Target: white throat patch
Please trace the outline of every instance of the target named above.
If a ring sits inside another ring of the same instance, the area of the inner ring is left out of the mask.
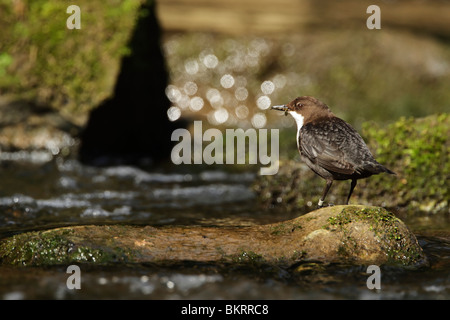
[[[304,117],[300,114],[296,112],[292,111],[288,111],[295,120],[296,121],[298,130],[300,130],[303,125],[304,119]]]
[[[297,126],[297,147],[299,143],[299,139],[300,129],[302,128],[304,120],[304,118],[301,114],[297,114],[299,113],[293,111],[289,111],[289,112],[296,122]]]

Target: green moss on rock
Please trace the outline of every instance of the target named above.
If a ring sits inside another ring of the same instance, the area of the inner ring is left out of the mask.
[[[240,254],[233,255],[231,258],[232,261],[236,263],[241,263],[255,265],[264,263],[265,261],[262,255],[254,252],[252,251],[241,250]]]
[[[79,0],[74,3],[59,1],[36,0],[32,1],[16,1],[0,0],[0,25],[2,29],[0,36],[0,91],[21,96],[44,105],[50,105],[59,109],[64,108],[66,113],[73,112],[82,113],[88,111],[111,94],[121,57],[130,53],[127,42],[135,22],[141,0],[107,1],[95,1]],[[70,4],[79,5],[81,12],[81,29],[67,30],[66,21],[71,16],[65,12]]]
[[[0,263],[19,266],[56,265],[75,263],[109,264],[126,263],[176,263],[182,261],[230,263],[258,268],[263,265],[273,265],[288,267],[307,261],[319,261],[328,263],[383,264],[392,264],[412,267],[425,265],[427,261],[414,235],[408,229],[404,223],[383,208],[359,206],[335,206],[320,209],[287,221],[265,225],[221,228],[215,227],[162,227],[158,228],[123,226],[77,226],[19,234],[0,241]]]
[[[397,173],[397,178],[393,179],[383,175],[371,177],[369,181],[361,182],[360,194],[365,198],[371,199],[375,196],[368,189],[381,190],[386,203],[391,207],[396,206],[402,207],[408,210],[418,210],[433,213],[450,213],[449,201],[450,197],[450,158],[450,114],[444,113],[421,118],[403,118],[385,127],[381,127],[373,123],[365,123],[363,127],[363,134],[376,156],[378,161]]]
[[[25,266],[32,265],[36,266],[41,265],[51,265],[68,264],[72,262],[83,263],[107,263],[112,261],[118,256],[114,249],[109,252],[102,249],[80,245],[76,245],[70,238],[69,230],[63,229],[59,230],[52,230],[41,232],[34,232],[21,234],[7,239],[0,243],[0,255],[2,263],[20,266]]]
[[[383,249],[386,253],[391,264],[413,265],[419,263],[423,258],[422,252],[417,244],[417,240],[411,238],[410,233],[405,230],[406,226],[395,215],[383,208],[377,207],[367,207],[347,206],[338,215],[329,217],[326,224],[322,228],[329,230],[338,230],[343,233],[342,244],[338,252],[344,256],[350,256],[355,254],[355,252],[360,250],[360,241],[356,241],[350,234],[350,230],[347,229],[347,225],[360,221],[369,226],[369,230],[373,232],[380,242]]]

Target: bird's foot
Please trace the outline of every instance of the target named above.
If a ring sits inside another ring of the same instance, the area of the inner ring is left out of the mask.
[[[319,202],[317,206],[317,210],[318,209],[326,207],[331,207],[335,205],[332,203],[324,204],[324,202],[320,200],[319,201]]]
[[[317,204],[317,209],[319,209],[325,207],[323,205],[324,201],[320,199],[319,198],[318,206]]]

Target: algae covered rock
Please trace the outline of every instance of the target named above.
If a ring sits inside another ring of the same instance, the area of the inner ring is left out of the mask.
[[[176,226],[155,228],[151,227],[117,226],[77,226],[25,233],[13,236],[0,242],[0,260],[2,264],[24,266],[37,265],[62,265],[76,263],[114,264],[119,263],[175,263],[185,261],[213,263],[252,264],[266,264],[290,267],[304,261],[317,261],[327,263],[381,264],[391,264],[407,266],[420,266],[426,264],[426,259],[415,237],[408,229],[403,222],[383,208],[358,206],[336,206],[323,208],[291,220],[273,224],[242,227],[218,227]]]
[[[397,179],[390,179],[384,175],[375,176],[368,181],[361,182],[361,196],[369,199],[374,197],[370,190],[384,190],[383,196],[389,208],[396,206],[411,211],[419,211],[431,213],[450,214],[450,208],[450,138],[450,113],[443,113],[421,118],[402,118],[386,127],[382,127],[373,123],[366,123],[363,127],[363,135],[370,143],[371,150],[376,154],[379,161],[397,173]]]
[[[121,58],[130,52],[127,43],[142,1],[136,0],[126,0],[119,3],[112,1],[97,2],[82,0],[72,3],[42,0],[13,2],[0,0],[1,13],[0,22],[2,29],[0,36],[1,49],[0,54],[0,88],[3,93],[11,93],[43,105],[50,106],[58,110],[64,110],[64,114],[83,113],[91,109],[111,94]],[[67,29],[66,22],[70,15],[65,12],[70,4],[75,4],[81,8],[81,29]]]

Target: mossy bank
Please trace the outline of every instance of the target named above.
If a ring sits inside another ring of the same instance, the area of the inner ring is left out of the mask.
[[[13,1],[0,0],[0,24],[2,31],[0,38],[0,92],[15,95],[20,98],[35,102],[40,105],[50,106],[63,111],[64,114],[84,114],[110,95],[113,89],[115,78],[119,70],[120,59],[125,55],[131,54],[127,44],[138,14],[146,14],[138,11],[143,0],[127,0],[118,2],[109,0],[100,2],[81,0],[74,2],[38,0],[32,1]],[[66,13],[68,5],[77,4],[81,9],[81,29],[70,30],[65,26],[70,14]]]
[[[43,265],[64,265],[72,263],[112,264],[123,263],[177,263],[184,261],[215,263],[250,264],[265,264],[291,267],[301,262],[310,261],[318,261],[326,263],[387,264],[418,267],[428,263],[416,239],[403,222],[383,208],[358,206],[334,206],[320,209],[291,220],[273,224],[245,227],[163,227],[159,228],[123,226],[77,226],[25,233],[13,236],[0,242],[0,260],[2,264],[22,266]]]

